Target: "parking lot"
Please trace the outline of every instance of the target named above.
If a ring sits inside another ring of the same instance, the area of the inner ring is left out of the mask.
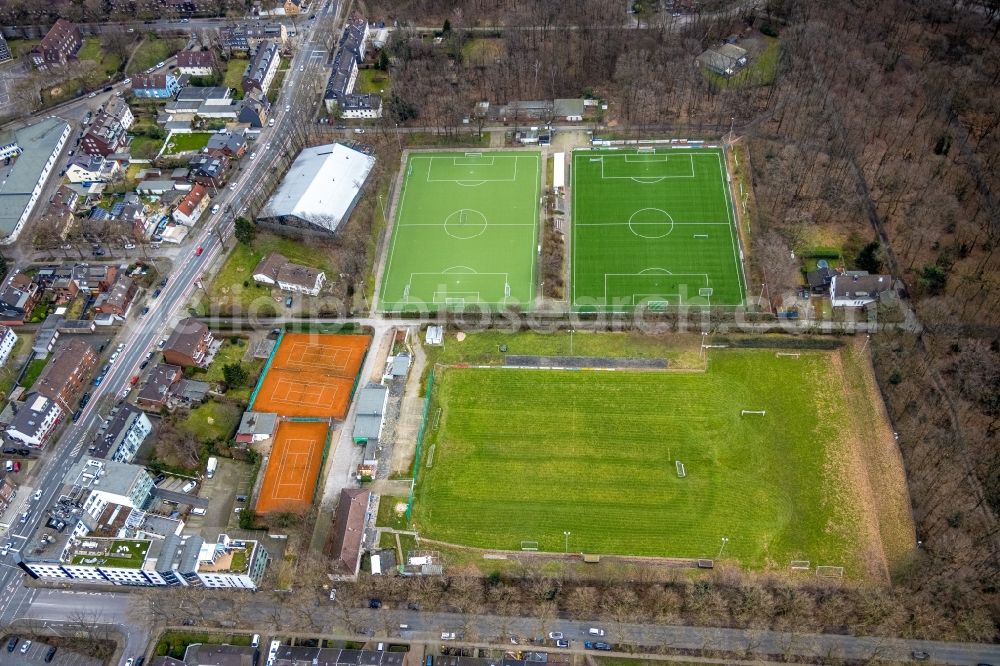
[[[101,661],[72,651],[65,648],[56,648],[51,660],[46,663],[46,658],[53,646],[41,640],[30,640],[15,634],[5,634],[0,642],[0,663],[7,664],[42,664],[49,663],[55,666],[99,666]]]

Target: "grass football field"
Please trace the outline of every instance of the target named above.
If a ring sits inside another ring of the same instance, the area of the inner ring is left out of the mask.
[[[681,305],[737,306],[744,303],[745,286],[722,150],[713,148],[685,149],[660,148],[653,152],[630,150],[580,150],[573,153],[572,307],[578,311],[628,311],[639,305],[657,311]]]
[[[541,154],[536,151],[472,153],[456,152],[411,153],[406,161],[403,188],[397,208],[393,234],[380,295],[381,311],[421,311],[465,308],[471,306],[499,309],[510,305],[530,309],[534,293],[534,271],[537,236]]]
[[[717,558],[723,536],[729,539],[722,558],[738,560],[743,566],[787,568],[792,558],[847,568],[848,574],[859,572],[866,543],[862,526],[863,504],[846,478],[850,403],[837,388],[840,365],[835,352],[803,352],[799,358],[777,357],[773,350],[712,352],[706,372],[622,372],[447,368],[437,372],[431,412],[424,448],[412,518],[422,537],[483,548],[520,549],[523,541],[537,541],[541,550],[562,552],[565,531],[570,531],[569,552]],[[764,416],[741,416],[742,409],[767,410]],[[682,461],[686,476],[680,479],[675,461]]]

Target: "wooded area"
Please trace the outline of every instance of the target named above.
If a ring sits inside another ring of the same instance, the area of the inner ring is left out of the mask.
[[[824,245],[840,248],[849,268],[860,264],[901,277],[923,329],[922,333],[882,333],[871,340],[877,372],[905,460],[921,546],[907,569],[894,572],[900,590],[929,605],[950,606],[955,613],[995,607],[995,588],[1000,579],[1000,450],[995,433],[1000,425],[1000,343],[997,245],[1000,240],[1000,216],[995,193],[1000,175],[1000,72],[997,3],[945,3],[917,0],[799,3],[772,1],[753,14],[740,3],[727,3],[728,10],[702,5],[699,14],[676,17],[665,11],[647,16],[648,27],[625,27],[619,4],[585,0],[563,3],[478,0],[472,3],[426,0],[401,3],[374,0],[369,9],[417,26],[449,24],[438,46],[420,28],[396,32],[391,46],[395,122],[410,119],[445,130],[458,128],[475,103],[592,95],[607,99],[622,132],[640,133],[650,127],[684,136],[726,134],[732,121],[750,156],[757,206],[751,262],[767,266],[770,292],[794,288],[802,276],[789,254]],[[781,51],[772,85],[718,86],[695,67],[694,57],[731,34],[777,34]],[[492,59],[468,61],[462,47],[485,34],[470,28],[494,25],[537,26],[533,29],[501,29],[492,35]]]

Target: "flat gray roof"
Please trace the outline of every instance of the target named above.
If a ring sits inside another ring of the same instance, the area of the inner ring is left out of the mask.
[[[63,133],[69,131],[69,124],[54,116],[30,126],[17,130],[14,135],[18,145],[23,152],[8,166],[4,166],[0,172],[0,236],[10,236],[31,200],[31,195],[39,181],[48,161],[63,140]]]

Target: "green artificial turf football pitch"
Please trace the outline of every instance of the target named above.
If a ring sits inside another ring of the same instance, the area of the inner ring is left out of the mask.
[[[518,550],[524,542],[536,542],[540,550],[562,552],[569,531],[569,552],[699,558],[717,558],[725,536],[724,557],[750,567],[788,567],[791,560],[809,560],[815,565],[845,566],[849,575],[864,569],[859,560],[866,546],[861,524],[861,505],[843,470],[849,405],[837,389],[840,366],[833,352],[804,352],[795,358],[777,357],[773,351],[728,351],[712,352],[706,372],[564,371],[558,370],[446,368],[435,374],[431,418],[418,475],[412,522],[422,537],[476,547]],[[765,410],[765,415],[742,415],[741,410]]]
[[[660,148],[654,150],[580,150],[573,153],[572,194],[572,307],[578,311],[628,311],[641,306],[655,311],[683,305],[736,306],[744,304],[745,282],[721,148]]]
[[[421,311],[465,308],[473,306],[497,309],[512,306],[530,310],[535,290],[534,270],[537,238],[540,176],[540,153],[534,150],[477,153],[443,152],[411,153],[406,161],[403,188],[397,208],[394,229],[380,294],[380,311]]]

